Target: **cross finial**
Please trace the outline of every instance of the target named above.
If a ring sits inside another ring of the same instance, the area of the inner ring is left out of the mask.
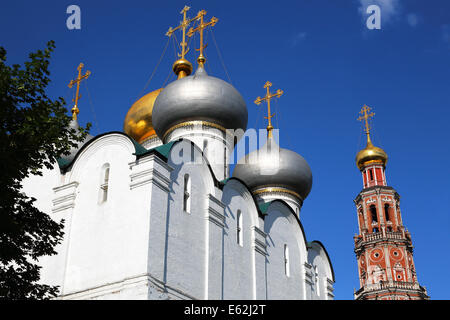
[[[76,93],[74,101],[75,103],[74,107],[71,109],[72,113],[72,116],[73,120],[77,120],[77,116],[79,112],[78,105],[78,101],[81,97],[81,95],[79,95],[79,86],[80,82],[84,79],[87,79],[91,73],[88,69],[85,75],[81,76],[81,71],[84,66],[85,65],[81,62],[77,68],[78,72],[78,77],[75,79],[70,81],[68,85],[69,88],[73,88],[72,87],[76,82],[77,86]]]
[[[204,16],[205,16],[207,12],[205,10],[201,10],[194,19],[199,20],[200,20],[200,22],[196,28],[191,27],[189,31],[188,32],[188,37],[192,37],[195,32],[199,32],[200,36],[200,45],[199,49],[195,49],[200,52],[199,56],[197,59],[199,66],[203,66],[206,59],[203,54],[203,50],[207,47],[207,44],[203,45],[203,31],[206,27],[210,26],[214,26],[218,21],[217,17],[212,17],[210,21],[206,23],[204,21]]]
[[[261,97],[257,97],[257,99],[253,102],[258,105],[262,103],[263,101],[267,101],[268,115],[268,116],[263,118],[268,119],[268,127],[267,125],[268,137],[270,138],[272,137],[272,133],[273,127],[271,123],[271,118],[276,114],[271,114],[270,107],[270,100],[275,97],[279,97],[283,94],[283,90],[279,89],[273,94],[270,93],[270,88],[272,85],[272,83],[268,81],[264,84],[264,88],[266,88],[267,92],[266,91],[266,96],[262,98]]]
[[[198,17],[196,17],[191,19],[187,19],[187,12],[190,8],[189,6],[185,6],[179,14],[183,14],[183,20],[180,24],[180,25],[173,29],[170,27],[166,34],[166,35],[170,37],[176,30],[180,29],[182,30],[182,34],[183,36],[182,41],[180,44],[182,48],[181,54],[177,55],[182,59],[184,59],[186,54],[188,53],[189,49],[187,46],[186,39],[186,30],[190,23]]]
[[[370,144],[371,144],[370,135],[370,128],[368,120],[376,114],[373,112],[371,112],[372,109],[366,105],[364,105],[361,109],[361,110],[359,113],[362,115],[356,120],[361,121],[365,121],[365,132],[367,136],[367,143]]]

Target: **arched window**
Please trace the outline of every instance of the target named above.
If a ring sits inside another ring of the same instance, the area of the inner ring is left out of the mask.
[[[285,274],[288,278],[290,276],[289,255],[289,249],[286,243],[284,246],[284,260]]]
[[[370,208],[371,215],[372,221],[373,222],[378,222],[377,215],[377,211],[375,205],[371,205]]]
[[[228,149],[224,148],[224,155],[223,159],[224,167],[224,179],[228,178],[227,177],[227,150]]]
[[[314,283],[314,287],[313,287],[317,294],[318,295],[320,295],[318,284],[319,277],[319,273],[318,268],[317,266],[314,266],[314,280],[313,278]]]
[[[384,207],[385,214],[386,220],[386,221],[390,221],[389,212],[389,204],[385,204]]]
[[[205,139],[203,142],[203,155],[206,156],[207,149],[208,145],[208,140]]]
[[[238,210],[237,213],[236,217],[237,229],[237,243],[241,246],[243,246],[243,242],[242,225],[242,215],[241,210]]]
[[[110,167],[109,163],[105,163],[102,167],[101,171],[101,175],[100,190],[99,203],[102,203],[107,201],[108,195],[108,190],[110,171]]]
[[[184,178],[184,182],[183,201],[183,210],[188,213],[190,213],[190,204],[191,200],[190,199],[191,187],[191,183],[190,178],[188,174],[185,174]]]

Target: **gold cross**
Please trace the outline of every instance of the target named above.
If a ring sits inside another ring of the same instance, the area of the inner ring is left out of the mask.
[[[371,108],[366,105],[364,105],[359,113],[362,115],[356,120],[361,121],[365,120],[365,133],[369,136],[370,131],[370,127],[368,121],[368,119],[374,116],[376,114],[374,113],[369,113],[371,110]]]
[[[203,45],[203,31],[206,27],[210,26],[214,26],[218,21],[218,19],[214,17],[212,17],[210,22],[205,23],[203,18],[206,14],[207,13],[205,10],[201,10],[194,19],[200,20],[199,24],[195,29],[191,27],[189,31],[188,32],[188,37],[192,37],[192,36],[195,32],[199,32],[200,36],[200,48],[195,50],[200,51],[200,54],[197,60],[199,66],[203,66],[206,59],[203,54],[203,50],[206,48],[207,44]]]
[[[271,123],[271,118],[276,114],[271,114],[270,107],[270,100],[275,97],[280,97],[283,93],[284,92],[280,89],[277,90],[276,93],[272,94],[270,92],[270,88],[273,84],[268,81],[267,81],[264,86],[267,90],[266,96],[262,98],[258,96],[254,103],[258,105],[262,103],[263,101],[267,101],[268,115],[268,116],[263,118],[268,119],[268,124],[267,129],[269,138],[272,137],[272,133],[273,127]]]
[[[76,93],[74,103],[75,101],[75,103],[74,107],[70,110],[72,111],[72,116],[73,120],[77,120],[77,115],[79,112],[78,106],[78,101],[81,97],[81,95],[79,95],[79,86],[80,82],[84,79],[87,79],[91,73],[88,69],[85,75],[81,76],[81,71],[85,64],[81,63],[80,63],[77,69],[78,71],[78,76],[75,80],[71,80],[68,86],[70,89],[76,82],[77,86]]]
[[[181,54],[178,54],[181,59],[184,59],[189,50],[189,48],[187,48],[186,37],[186,30],[190,23],[199,17],[195,17],[191,19],[187,19],[186,12],[191,8],[187,6],[185,6],[179,14],[183,14],[183,20],[180,25],[173,29],[170,27],[166,34],[166,35],[170,37],[175,31],[181,28],[182,30],[183,38],[181,43],[180,44],[182,48]]]

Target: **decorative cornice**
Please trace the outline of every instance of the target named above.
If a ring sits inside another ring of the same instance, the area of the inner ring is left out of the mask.
[[[211,194],[208,194],[208,211],[207,220],[214,223],[218,226],[222,228],[226,227],[225,226],[225,219],[224,210],[226,206],[225,204]]]
[[[170,192],[169,186],[171,181],[168,179],[161,173],[157,170],[153,168],[135,173],[130,175],[130,190],[153,182],[156,186],[160,187],[163,191]]]
[[[79,184],[78,182],[74,181],[73,182],[57,187],[53,188],[53,190],[58,196],[52,200],[53,205],[52,212],[54,213],[58,212],[63,211],[70,208],[74,208],[75,206],[76,190]]]
[[[255,251],[259,253],[264,256],[268,256],[267,255],[266,247],[267,248],[266,242],[266,238],[267,234],[256,226],[252,226],[252,228],[254,235],[253,247]]]

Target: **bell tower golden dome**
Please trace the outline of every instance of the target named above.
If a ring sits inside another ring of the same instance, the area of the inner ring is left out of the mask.
[[[367,136],[367,143],[366,147],[358,152],[356,156],[356,164],[361,171],[365,165],[371,163],[382,163],[385,167],[387,162],[388,157],[384,150],[380,148],[373,145],[370,138],[370,128],[368,123],[368,119],[374,116],[376,113],[370,113],[371,108],[364,104],[360,112],[361,116],[357,119],[360,121],[365,121],[365,132]]]

